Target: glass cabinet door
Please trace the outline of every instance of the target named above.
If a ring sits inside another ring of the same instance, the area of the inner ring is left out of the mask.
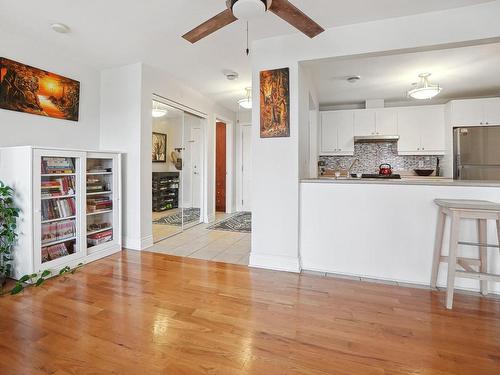
[[[82,213],[81,208],[81,175],[82,163],[84,154],[60,151],[53,151],[35,150],[34,159],[35,176],[34,181],[34,205],[36,216],[34,221],[35,225],[35,267],[39,269],[47,269],[83,256],[80,235]]]
[[[118,162],[116,156],[103,153],[89,153],[86,160],[86,245],[88,253],[92,253],[103,249],[112,244],[116,244],[119,239],[115,237],[119,232],[119,214],[118,203],[119,205]]]

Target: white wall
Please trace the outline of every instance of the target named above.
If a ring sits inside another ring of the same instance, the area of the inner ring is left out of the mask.
[[[253,148],[254,161],[253,168],[253,218],[252,251],[250,262],[251,266],[297,271],[299,270],[298,252],[299,210],[298,206],[299,164],[299,128],[307,116],[303,112],[307,107],[305,94],[299,85],[304,83],[304,77],[299,68],[300,61],[324,58],[349,56],[374,53],[386,53],[411,49],[415,50],[477,43],[500,38],[500,23],[497,18],[500,13],[500,2],[496,1],[475,6],[444,11],[333,28],[312,40],[298,34],[257,41],[253,45],[252,65],[253,69],[253,102],[259,103],[259,74],[261,70],[290,67],[291,138],[271,139],[259,139],[259,106],[254,106],[252,113],[253,133],[254,137]]]
[[[123,238],[124,247],[131,249],[139,249],[146,245],[147,238],[143,239],[141,228],[141,202],[139,198],[148,192],[143,189],[140,178],[141,164],[141,116],[142,64],[136,64],[103,71],[101,85],[101,140],[100,145],[102,149],[110,149],[123,151],[122,166],[122,186]],[[151,181],[149,181],[149,194],[151,194]],[[148,160],[151,165],[151,151]],[[151,131],[148,138],[151,144]]]
[[[152,167],[151,158],[151,136],[153,128],[151,115],[153,94],[158,95],[207,115],[205,138],[205,167],[208,179],[204,190],[208,206],[207,219],[215,217],[215,201],[214,197],[215,185],[215,112],[231,119],[235,119],[235,113],[217,105],[199,93],[177,81],[164,71],[144,64],[138,64],[106,70],[102,75],[102,83],[101,146],[121,150],[127,152],[123,165],[124,183],[123,201],[125,218],[124,223],[124,235],[126,247],[141,250],[152,245],[152,211],[151,188]]]
[[[79,81],[81,86],[79,122],[75,122],[11,111],[0,109],[0,146],[34,145],[45,146],[74,148],[95,149],[99,147],[99,116],[100,94],[100,75],[98,71],[86,66],[64,54],[64,51],[55,50],[42,42],[28,39],[1,31],[0,36],[0,56],[61,75]]]

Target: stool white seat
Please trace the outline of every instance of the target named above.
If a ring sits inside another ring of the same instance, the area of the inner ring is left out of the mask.
[[[436,288],[440,262],[448,263],[446,302],[446,308],[451,309],[453,305],[454,286],[456,277],[469,278],[479,280],[481,285],[481,294],[488,295],[488,281],[495,281],[500,282],[500,275],[488,273],[487,251],[489,247],[500,249],[500,203],[478,200],[456,200],[436,199],[435,203],[439,208],[431,280],[431,287]],[[473,219],[478,221],[478,242],[459,242],[460,223],[461,219]],[[459,245],[479,247],[479,259],[458,257],[458,249]],[[445,227],[447,217],[451,217],[451,227],[449,251],[448,256],[442,256],[442,251]],[[487,220],[496,220],[498,244],[488,244],[487,231]],[[477,271],[472,267],[478,267]]]

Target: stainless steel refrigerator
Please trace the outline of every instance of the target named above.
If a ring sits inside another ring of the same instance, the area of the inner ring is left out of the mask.
[[[454,129],[454,178],[462,180],[483,180],[500,181],[500,126],[489,126],[485,127],[466,127]]]

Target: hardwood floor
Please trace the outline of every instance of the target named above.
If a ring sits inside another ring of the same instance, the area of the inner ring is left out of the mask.
[[[36,374],[289,374],[411,374],[428,375],[469,374],[500,374],[500,301],[457,293],[453,312],[444,308],[444,293],[355,281],[250,269],[246,267],[144,252],[124,252],[88,265],[74,275],[50,281],[39,289],[31,288],[22,295],[0,298],[0,375]]]

